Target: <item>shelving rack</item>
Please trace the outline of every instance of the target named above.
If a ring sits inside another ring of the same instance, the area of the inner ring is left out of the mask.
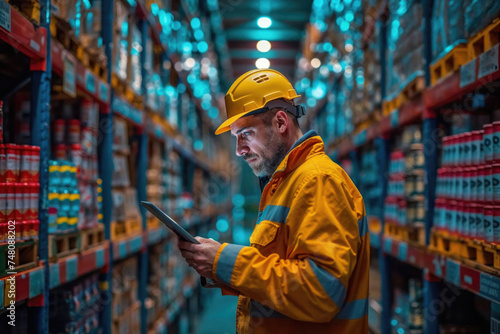
[[[196,168],[203,170],[205,182],[212,182],[223,169],[223,162],[207,158],[206,154],[198,152],[192,146],[169,121],[145,107],[141,107],[116,91],[112,84],[112,56],[114,0],[101,0],[101,37],[107,59],[107,76],[102,76],[76,58],[59,42],[50,35],[51,16],[49,0],[40,0],[40,16],[30,20],[5,1],[0,0],[0,16],[8,18],[0,27],[0,40],[10,45],[30,59],[29,68],[31,72],[31,142],[41,147],[40,165],[39,230],[39,266],[16,274],[16,303],[27,301],[30,333],[48,333],[49,326],[50,291],[67,283],[74,282],[85,275],[94,272],[100,273],[101,298],[111,295],[113,263],[127,258],[137,257],[139,265],[138,274],[138,299],[141,304],[140,333],[165,333],[174,324],[191,297],[199,295],[199,284],[191,282],[179,287],[179,294],[171,297],[171,301],[164,311],[164,325],[153,329],[147,328],[145,303],[148,263],[148,247],[169,240],[171,236],[163,226],[152,229],[147,227],[145,210],[141,208],[142,232],[112,241],[110,228],[113,203],[111,189],[113,166],[111,157],[113,153],[113,132],[108,127],[101,127],[99,146],[99,175],[102,180],[103,221],[105,228],[105,240],[101,245],[50,263],[48,253],[48,167],[51,154],[50,127],[51,71],[69,81],[77,93],[99,104],[100,112],[100,124],[112,124],[114,117],[120,117],[130,123],[136,130],[135,140],[137,144],[136,160],[137,201],[146,200],[146,172],[148,164],[148,140],[158,140],[179,153],[186,171],[183,188],[189,190],[191,185],[186,179],[191,178]],[[176,70],[174,64],[184,61],[177,51],[172,51],[165,39],[159,19],[150,11],[151,1],[138,0],[127,2],[133,5],[130,13],[138,23],[143,41],[151,38],[162,64],[161,69],[163,76],[169,74],[162,63],[168,62],[172,65],[170,70],[187,89],[190,99],[194,100],[195,110],[203,125],[208,127],[204,137],[218,147],[227,145],[221,139],[215,140],[211,137],[217,122],[209,118],[200,98],[195,96],[184,70]],[[199,15],[220,16],[217,5],[210,1],[202,3],[200,12],[193,12],[187,2],[183,0],[173,2],[177,20],[188,24]],[[103,333],[112,333],[111,304],[104,302],[100,317]],[[192,233],[205,232],[213,221],[213,216],[204,216],[188,223]],[[0,311],[6,307],[7,277],[0,278]],[[211,27],[207,42],[211,57],[217,58],[217,52],[220,46],[215,47],[210,40],[216,27]],[[224,213],[230,192],[218,196],[216,202]],[[146,91],[146,80],[142,80],[143,97]],[[140,59],[142,65],[146,61],[144,51]],[[147,75],[145,68],[141,66],[143,79]],[[31,22],[39,20],[39,26]]]
[[[464,262],[457,256],[446,256],[432,249],[429,244],[433,222],[438,164],[440,160],[441,141],[439,128],[443,123],[441,115],[444,108],[448,115],[454,113],[454,106],[462,107],[466,96],[470,100],[484,92],[492,94],[498,93],[498,82],[500,77],[498,45],[480,55],[476,55],[467,63],[452,69],[450,75],[445,75],[431,85],[432,43],[432,12],[435,1],[423,0],[423,51],[425,88],[423,92],[385,113],[358,126],[339,137],[324,141],[328,155],[336,162],[349,161],[347,168],[354,182],[358,185],[360,155],[363,149],[370,145],[374,146],[377,154],[378,175],[381,194],[378,207],[382,208],[380,216],[370,216],[370,239],[372,252],[376,253],[380,275],[381,301],[375,301],[376,312],[370,305],[370,328],[375,333],[392,333],[391,321],[393,302],[392,272],[402,264],[419,269],[423,283],[423,332],[427,334],[440,333],[439,316],[431,316],[442,299],[442,288],[443,282],[468,291],[490,302],[490,321],[492,328],[497,328],[500,304],[500,296],[497,292],[500,286],[500,277],[496,269],[490,270]],[[421,246],[400,239],[386,233],[384,216],[385,200],[387,193],[391,144],[394,139],[394,134],[401,128],[410,124],[421,124],[425,161],[425,245]],[[372,40],[375,27],[379,29],[378,47],[380,52],[381,77],[377,83],[380,87],[383,101],[389,102],[386,90],[386,69],[388,65],[385,54],[388,47],[387,35],[388,1],[370,1],[373,7],[371,20],[365,20],[362,33],[363,46]],[[338,76],[334,76],[326,90],[326,97],[318,99],[306,121],[306,126],[320,124],[325,120],[317,121],[318,116],[331,110],[328,95],[335,95],[338,91],[336,87],[341,84]],[[324,35],[314,42],[320,45],[329,41]],[[371,113],[376,115],[378,107],[385,107],[385,102],[380,106],[375,106]],[[487,69],[489,73],[483,76],[477,74]],[[329,22],[329,18],[323,18],[324,22]],[[319,50],[317,57],[322,56]]]

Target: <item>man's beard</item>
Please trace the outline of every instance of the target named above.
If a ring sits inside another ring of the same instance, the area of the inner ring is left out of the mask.
[[[279,165],[286,156],[286,145],[282,139],[270,128],[270,138],[267,152],[274,155],[268,157],[267,154],[260,156],[261,161],[252,165],[249,165],[255,175],[259,177],[270,176],[274,173]],[[255,154],[249,154],[244,157],[245,161],[259,156]]]

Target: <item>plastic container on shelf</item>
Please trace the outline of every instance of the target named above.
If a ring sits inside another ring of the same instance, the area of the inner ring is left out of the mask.
[[[472,131],[471,134],[471,165],[476,166],[480,164],[481,164],[481,152],[482,136],[482,132],[480,131]]]
[[[484,133],[483,138],[484,159],[486,164],[491,164],[493,161],[493,125],[491,124],[487,124],[483,126]]]
[[[36,146],[32,146],[32,153],[31,158],[32,156],[31,165],[31,182],[39,183],[39,177],[40,157],[40,147]]]
[[[485,241],[490,243],[494,241],[493,219],[493,206],[488,205],[483,207],[483,217],[485,236]]]
[[[52,131],[54,144],[58,145],[60,144],[64,144],[65,142],[66,124],[65,120],[61,119],[58,119],[53,122]]]
[[[6,182],[11,183],[17,182],[19,178],[20,153],[17,145],[13,144],[5,144],[6,152]]]
[[[62,144],[56,144],[54,148],[54,153],[55,159],[59,161],[63,161],[67,160],[67,150],[66,145]]]
[[[72,119],[68,121],[68,139],[67,144],[72,145],[81,143],[80,142],[81,128],[81,124],[79,120],[77,119]]]
[[[493,159],[495,162],[500,163],[500,121],[497,121],[492,123],[493,131],[492,143]]]

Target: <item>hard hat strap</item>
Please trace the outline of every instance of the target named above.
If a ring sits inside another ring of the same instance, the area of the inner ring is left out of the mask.
[[[245,116],[249,116],[259,114],[275,108],[282,108],[296,117],[296,118],[300,118],[301,116],[305,115],[305,110],[304,106],[301,105],[295,106],[291,104],[281,100],[275,100],[268,102],[265,107],[258,109],[255,110],[245,115]]]

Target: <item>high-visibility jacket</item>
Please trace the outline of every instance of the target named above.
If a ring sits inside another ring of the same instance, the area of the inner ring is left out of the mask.
[[[258,220],[247,247],[225,243],[218,249],[213,267],[213,273],[216,280],[238,291],[240,296],[238,301],[236,325],[237,333],[253,334],[258,333],[357,333],[368,333],[369,235],[362,197],[347,174],[325,154],[323,141],[314,131],[310,131],[297,141],[263,189],[261,197]]]

